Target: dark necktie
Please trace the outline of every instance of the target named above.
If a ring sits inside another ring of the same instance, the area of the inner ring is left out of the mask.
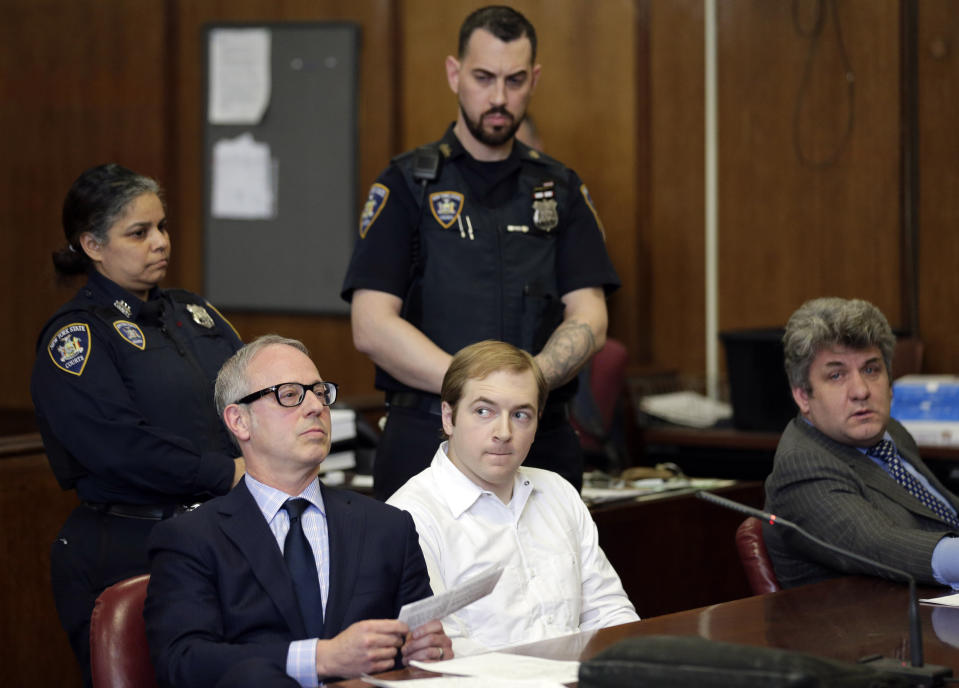
[[[959,527],[959,521],[956,517],[943,502],[927,489],[906,469],[898,455],[894,443],[888,440],[882,440],[867,451],[869,455],[881,460],[887,465],[892,476],[901,485],[924,505],[935,513],[945,522],[954,527]]]
[[[284,503],[283,507],[289,515],[290,525],[284,546],[284,558],[290,571],[301,612],[309,637],[322,637],[323,627],[323,608],[316,563],[313,551],[303,529],[301,516],[310,504],[308,500],[301,498],[294,498]]]

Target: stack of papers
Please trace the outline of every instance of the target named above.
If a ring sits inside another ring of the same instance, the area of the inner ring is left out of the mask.
[[[691,391],[681,391],[672,393],[644,396],[640,402],[640,407],[643,412],[670,422],[696,428],[704,428],[713,426],[720,420],[732,418],[732,408],[730,404],[719,401]]]
[[[685,489],[710,490],[731,485],[736,481],[725,479],[697,478],[691,479],[687,478],[665,479],[655,478],[628,482],[618,481],[622,484],[608,487],[591,487],[586,485],[582,488],[581,495],[584,502],[589,505],[632,499],[648,495]]]

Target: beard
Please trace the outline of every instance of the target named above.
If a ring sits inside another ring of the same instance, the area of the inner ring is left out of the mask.
[[[486,146],[497,147],[506,143],[513,138],[525,115],[517,119],[502,106],[491,109],[482,114],[479,121],[471,119],[460,102],[460,110],[467,128],[471,135],[478,141]],[[510,118],[510,124],[499,129],[490,131],[483,129],[482,118],[490,114],[497,114],[504,115]]]

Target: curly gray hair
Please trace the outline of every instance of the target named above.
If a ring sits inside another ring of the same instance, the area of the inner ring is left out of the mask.
[[[826,297],[807,301],[793,313],[789,320],[783,337],[785,368],[791,388],[803,388],[808,393],[813,392],[809,380],[809,369],[816,355],[825,347],[836,344],[854,349],[863,349],[873,346],[879,347],[891,382],[892,376],[891,365],[896,339],[886,318],[878,308],[865,300]]]

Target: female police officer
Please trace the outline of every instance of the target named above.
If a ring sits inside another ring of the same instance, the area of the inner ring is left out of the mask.
[[[56,477],[64,489],[76,488],[81,502],[63,526],[51,550],[52,585],[58,613],[89,684],[89,620],[96,597],[108,584],[147,571],[146,538],[155,523],[206,497],[227,492],[243,473],[242,459],[238,459],[213,407],[213,382],[223,361],[242,345],[237,334],[223,317],[200,297],[182,290],[160,290],[157,285],[166,273],[171,247],[158,183],[113,163],[89,169],[74,182],[65,200],[62,217],[67,246],[52,256],[59,276],[87,273],[87,284],[46,323],[38,342],[31,391],[45,448]]]

